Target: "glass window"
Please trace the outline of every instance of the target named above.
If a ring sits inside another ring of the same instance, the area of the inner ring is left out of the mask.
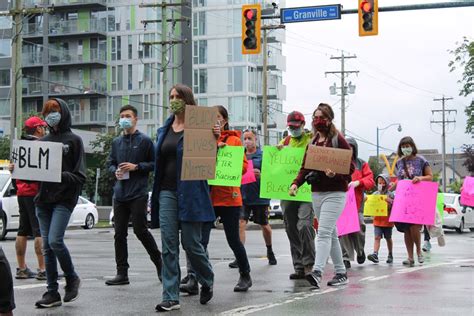
[[[128,37],[128,59],[132,59],[133,50],[133,46],[132,37],[130,34]]]
[[[199,42],[199,63],[202,64],[206,64],[207,62],[207,40],[202,40],[200,41]]]
[[[5,57],[11,57],[11,40],[9,39],[0,39],[0,58]]]
[[[234,90],[232,91],[243,91],[243,67],[234,67],[233,70],[233,86]]]
[[[199,14],[198,25],[199,31],[198,29],[199,34],[197,35],[205,35],[206,33],[206,12],[204,11],[200,11]],[[240,14],[239,15],[240,17]]]
[[[133,82],[132,84],[133,80],[132,81],[133,77],[133,72],[132,68],[133,69],[131,64],[129,65],[128,66],[128,77],[127,75],[128,81],[128,90],[132,90],[133,88]]]
[[[207,69],[200,69],[199,72],[199,93],[206,93],[207,91]]]
[[[112,37],[111,40],[111,56],[112,60],[117,60],[116,42],[116,37]]]
[[[0,29],[8,29],[12,28],[12,22],[11,17],[3,16],[1,17],[0,18]]]
[[[117,36],[117,60],[121,60],[121,36]]]
[[[120,64],[117,68],[117,89],[119,90],[123,90],[123,66],[121,65]]]
[[[0,86],[4,87],[6,86],[10,86],[11,84],[11,80],[10,69],[0,69]]]

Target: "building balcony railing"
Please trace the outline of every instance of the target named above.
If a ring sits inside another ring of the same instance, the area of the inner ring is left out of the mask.
[[[106,52],[102,50],[95,49],[91,49],[87,51],[84,51],[80,55],[76,52],[74,55],[71,51],[59,52],[50,52],[49,57],[49,64],[77,64],[96,63],[100,63],[106,65]]]
[[[24,4],[26,7],[43,6],[50,6],[54,5],[56,7],[72,6],[76,6],[80,5],[89,7],[94,6],[105,7],[106,5],[106,0],[24,0]]]
[[[43,59],[42,52],[37,52],[33,53],[29,52],[30,53],[23,53],[22,56],[22,66],[25,67],[29,67],[42,66],[43,64]]]
[[[22,36],[25,37],[38,37],[43,36],[43,27],[41,24],[35,23],[25,23],[23,26]]]
[[[106,33],[106,19],[77,19],[79,20],[61,21],[50,22],[49,29],[49,35],[56,36],[76,34],[93,33]]]
[[[73,95],[102,94],[106,93],[107,84],[105,80],[101,81],[95,80],[91,80],[87,82],[81,81],[77,81],[55,82],[49,84],[49,94],[54,95]]]
[[[41,81],[35,81],[28,79],[24,78],[26,79],[23,79],[22,88],[22,92],[23,96],[41,96],[42,94],[42,85]]]

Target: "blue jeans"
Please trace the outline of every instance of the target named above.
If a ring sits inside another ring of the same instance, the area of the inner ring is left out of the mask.
[[[346,192],[318,192],[312,194],[313,206],[316,218],[318,219],[318,230],[317,235],[315,264],[314,269],[323,273],[327,260],[330,254],[334,267],[336,273],[347,273],[343,261],[342,252],[338,238],[336,223],[344,208],[346,197]]]
[[[43,241],[43,253],[45,260],[47,283],[47,291],[58,291],[58,276],[57,261],[59,261],[62,270],[63,270],[66,281],[72,280],[78,277],[75,271],[70,254],[64,242],[64,236],[72,211],[72,210],[60,205],[53,205],[45,207],[36,207],[36,214],[38,218],[41,234]]]
[[[178,208],[177,193],[172,191],[161,191],[159,197],[159,216],[162,240],[162,248],[163,268],[162,272],[163,284],[163,293],[162,297],[163,301],[179,301],[180,270],[179,259],[179,229],[181,226],[181,236],[183,247],[196,273],[197,280],[205,287],[213,287],[214,274],[205,249],[201,243],[202,222],[180,222],[178,218]]]

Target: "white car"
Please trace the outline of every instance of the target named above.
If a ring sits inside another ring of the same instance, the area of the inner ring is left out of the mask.
[[[283,219],[283,212],[281,207],[280,200],[271,200],[270,202],[269,213],[269,217],[272,218],[276,218]]]
[[[472,231],[474,231],[474,208],[467,206],[463,206],[460,202],[460,194],[455,194],[445,193],[444,196],[444,213],[443,228],[455,229],[459,233],[463,232],[465,228],[469,228]]]
[[[16,192],[12,184],[9,171],[5,170],[0,170],[0,240],[3,240],[8,232],[15,231],[19,229],[19,210]],[[86,229],[92,229],[98,220],[98,213],[96,205],[89,201],[83,197],[79,197],[67,227],[76,226],[80,226]]]

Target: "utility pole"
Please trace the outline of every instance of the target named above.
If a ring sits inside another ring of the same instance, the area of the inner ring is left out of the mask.
[[[168,41],[168,22],[189,22],[191,18],[185,17],[167,19],[167,8],[188,5],[187,2],[173,3],[169,3],[165,0],[162,0],[161,4],[140,4],[139,8],[154,7],[161,7],[161,20],[142,20],[141,23],[143,23],[145,28],[147,24],[154,23],[161,23],[161,41],[156,41],[142,42],[141,45],[161,45],[161,56],[160,79],[160,88],[162,112],[162,123],[164,124],[167,118],[167,107],[166,105],[168,101],[167,96],[168,76],[167,72],[168,64],[168,52],[167,47],[168,45],[183,44],[187,43],[187,39],[179,40],[172,40]]]
[[[340,56],[334,57],[334,56],[329,58],[332,59],[340,59],[341,61],[341,70],[339,71],[329,71],[325,72],[325,75],[330,74],[339,74],[341,78],[341,86],[338,88],[341,89],[341,131],[344,136],[345,134],[345,113],[346,109],[345,104],[345,96],[347,93],[347,88],[345,84],[345,80],[346,74],[356,73],[357,75],[360,71],[346,70],[345,69],[345,59],[356,58],[358,57],[354,55],[352,56],[345,56],[343,51]]]
[[[22,25],[24,17],[33,14],[40,14],[52,12],[52,9],[46,8],[23,8],[22,0],[16,0],[15,3],[14,9],[7,11],[1,11],[0,16],[10,16],[13,18],[12,59],[12,64],[11,68],[13,72],[11,86],[10,121],[10,149],[13,149],[13,140],[20,137],[22,128],[22,33]]]
[[[445,109],[445,102],[454,98],[447,98],[443,96],[442,98],[434,99],[432,101],[442,101],[442,110],[432,110],[432,114],[441,112],[442,116],[442,120],[440,121],[431,120],[431,123],[442,123],[442,176],[443,192],[446,192],[446,125],[451,123],[455,123],[455,120],[450,120],[446,118],[446,111],[448,114],[452,112],[457,113],[456,110],[449,109]]]
[[[262,100],[263,122],[263,126],[264,144],[267,145],[269,144],[268,121],[268,99],[267,95],[268,91],[268,83],[267,85],[268,75],[267,71],[268,65],[268,52],[267,45],[268,47],[267,35],[267,31],[270,30],[280,29],[284,29],[286,27],[283,25],[268,25],[266,26],[262,26],[261,29],[263,32],[263,43],[262,47],[263,55],[262,80]]]

